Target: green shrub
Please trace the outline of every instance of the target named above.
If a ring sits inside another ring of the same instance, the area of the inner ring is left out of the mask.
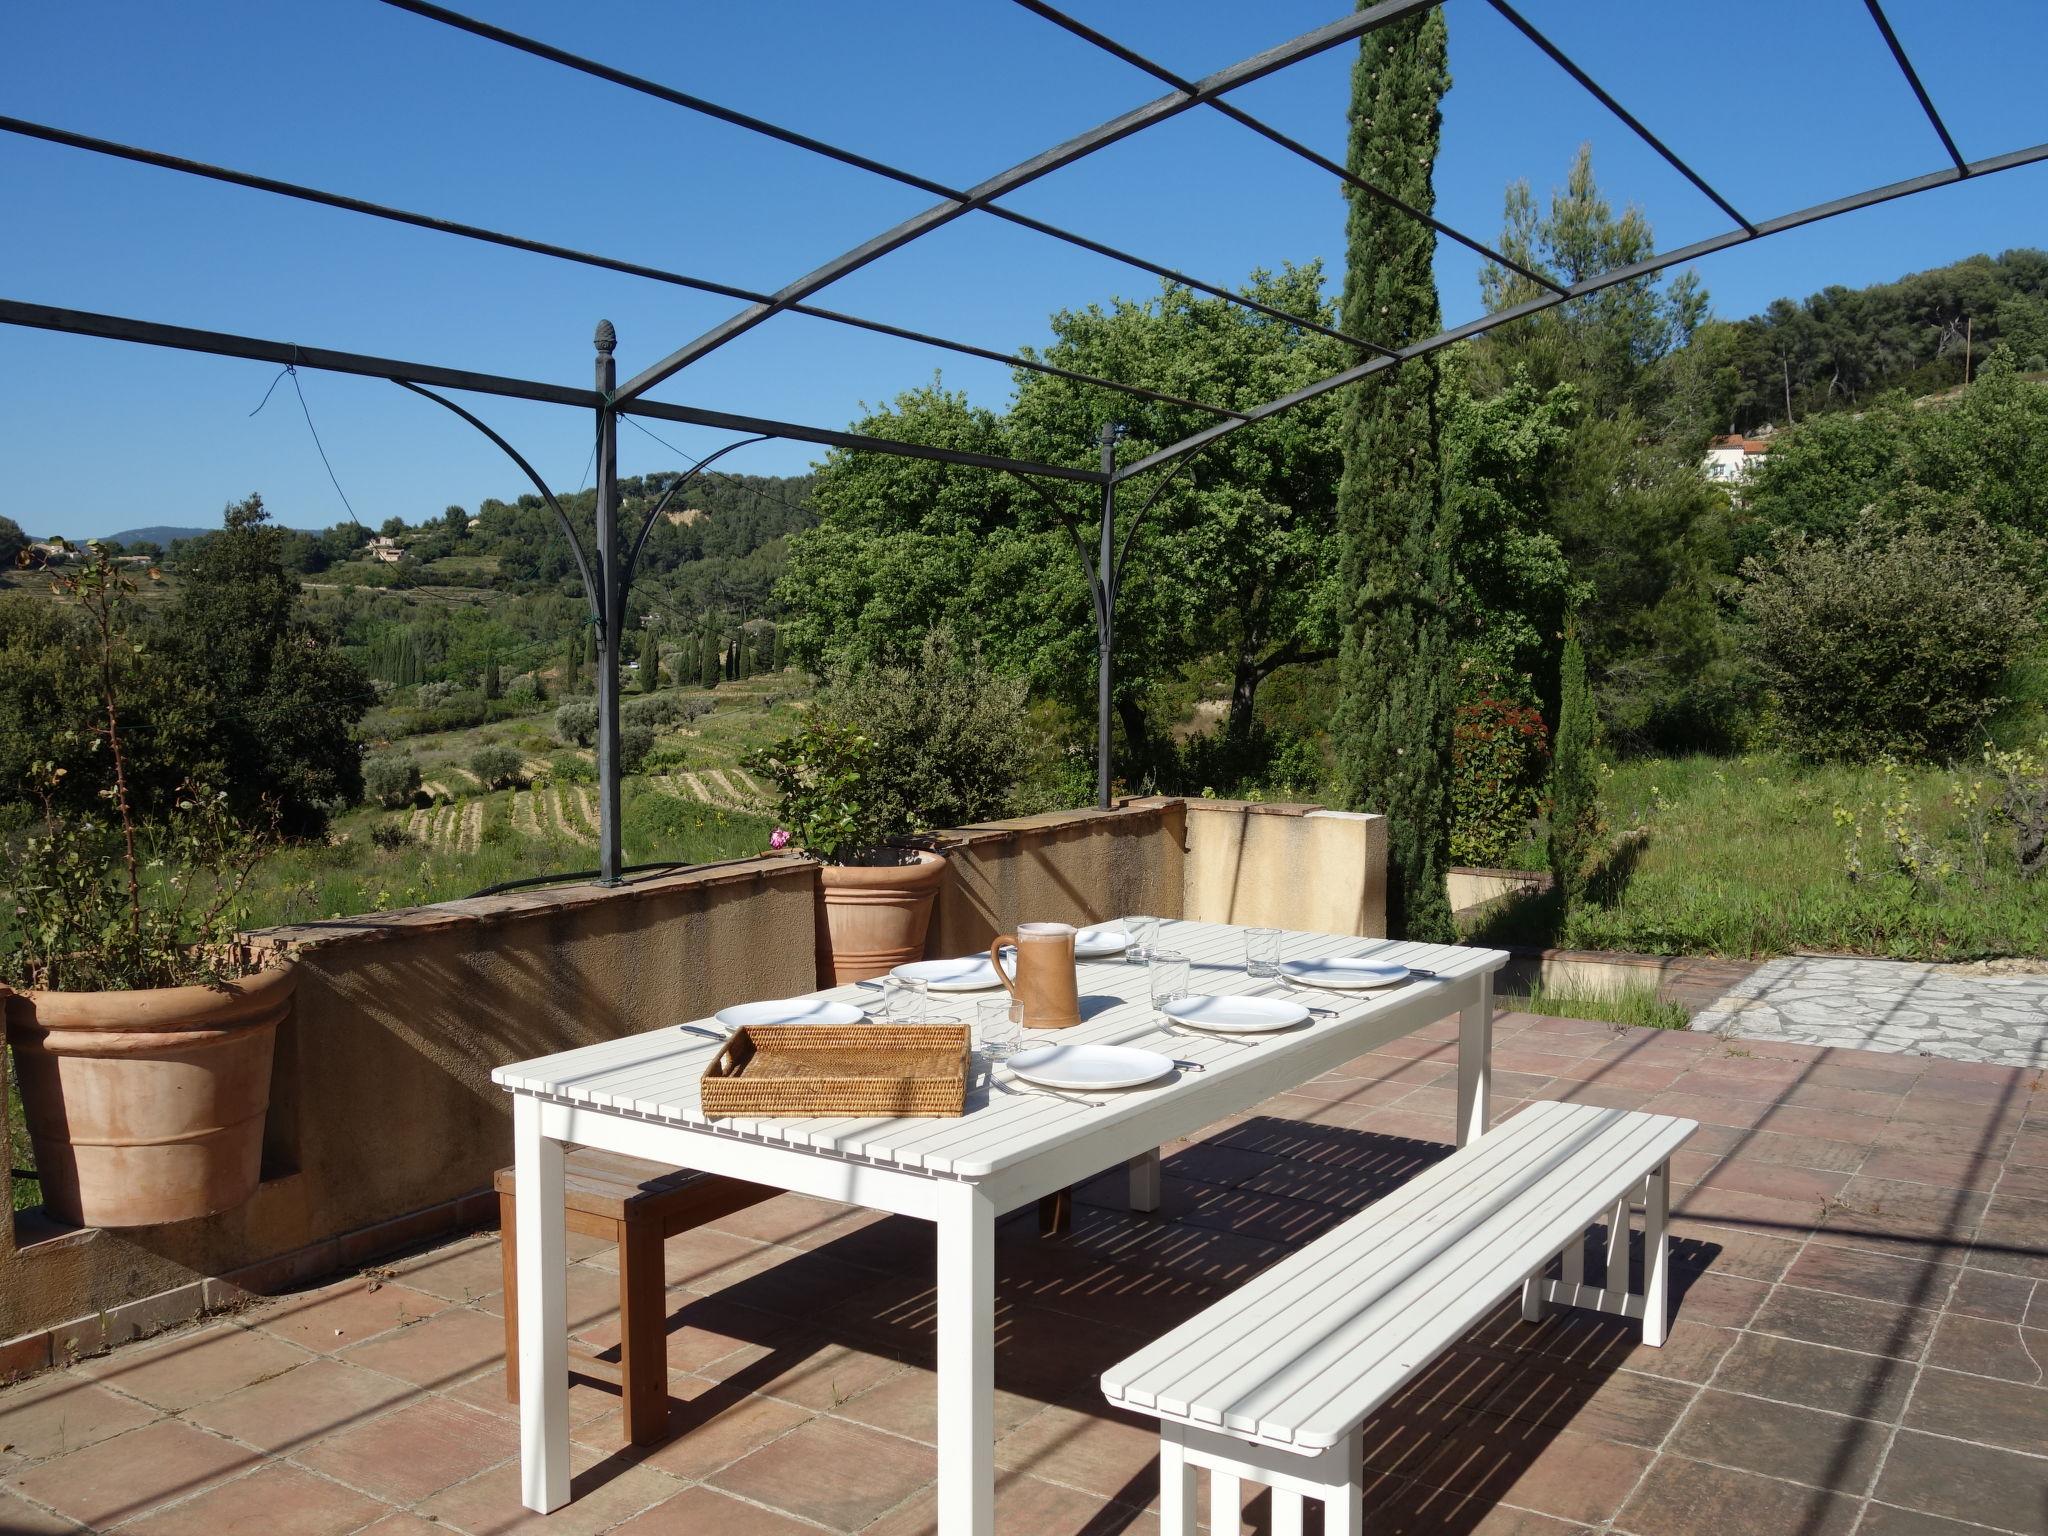
[[[555,710],[553,727],[556,739],[568,745],[590,747],[595,741],[598,723],[598,709],[595,700],[584,698],[563,703]]]
[[[363,765],[363,777],[366,793],[370,800],[387,809],[395,809],[409,804],[420,789],[422,777],[418,763],[410,754],[398,753],[368,758]]]
[[[403,822],[395,820],[381,820],[371,827],[369,838],[374,847],[383,850],[393,850],[413,845],[414,840]]]
[[[1550,787],[1549,865],[1568,909],[1576,905],[1585,892],[1591,866],[1605,835],[1600,809],[1597,760],[1598,719],[1576,624],[1568,625],[1560,669],[1560,701]]]
[[[906,839],[924,827],[883,783],[884,763],[875,740],[852,727],[819,719],[785,740],[747,755],[742,766],[771,783],[778,792],[776,848],[793,841],[799,849],[826,863],[843,864],[878,861],[878,850]]]
[[[690,749],[681,739],[671,737],[657,740],[640,765],[640,771],[650,774],[670,773],[686,768],[690,760]]]
[[[1752,583],[1742,605],[1753,627],[1753,653],[1776,702],[1775,729],[1791,749],[1812,759],[1870,760],[1885,754],[1913,761],[1948,756],[1967,746],[2000,704],[1999,685],[2037,627],[2030,593],[2009,566],[2006,542],[1974,517],[1943,527],[1904,525],[1867,515],[1837,540],[1794,533],[1781,542],[1774,565],[1753,559],[1745,569]]]
[[[1531,825],[1541,811],[1549,757],[1549,734],[1535,704],[1520,696],[1516,678],[1490,671],[1469,680],[1466,699],[1459,705],[1453,724],[1453,744],[1451,857],[1456,864],[1500,868],[1529,837]]]
[[[513,748],[498,744],[483,746],[472,755],[469,765],[488,791],[513,786],[521,780],[523,767],[523,756]]]
[[[594,762],[573,752],[564,751],[553,754],[548,763],[547,775],[550,781],[557,783],[581,783],[596,782],[596,773]]]
[[[643,724],[622,725],[619,736],[619,771],[622,775],[640,772],[655,742],[655,733],[653,727]]]
[[[974,655],[962,655],[942,630],[926,636],[916,660],[908,666],[873,665],[836,674],[817,704],[817,718],[857,730],[875,745],[877,781],[867,786],[883,822],[906,829],[959,826],[1006,815],[1030,765],[1031,746],[1026,714],[1027,685],[1023,680],[996,676]]]

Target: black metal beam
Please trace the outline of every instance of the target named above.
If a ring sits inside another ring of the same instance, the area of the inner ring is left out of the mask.
[[[771,296],[750,289],[421,213],[1,114],[0,131],[118,159],[424,229],[750,303],[768,303]],[[788,306],[793,313],[1110,390],[1224,417],[1238,416],[1235,410],[817,306],[799,304]]]
[[[602,402],[595,391],[493,374],[257,338],[0,298],[0,324],[302,367],[595,410]],[[618,402],[619,412],[848,449],[1093,484],[1102,482],[1099,471],[960,451],[744,415],[652,401]]]
[[[779,311],[944,225],[1096,152],[1225,93],[1402,18],[1433,7],[1439,0],[1386,0],[1204,78],[1192,92],[1176,92],[1130,110],[1023,161],[857,245],[779,291],[770,305],[755,305],[699,336],[621,386],[621,399],[635,398],[682,368],[751,329]],[[1336,332],[1353,344],[1387,356],[1387,348]],[[1328,332],[1328,328],[1298,316],[1282,316],[1303,327]]]
[[[1521,264],[1450,225],[1439,220],[1224,99],[1217,98],[1205,103],[1213,110],[1452,241],[1546,289],[1561,293],[1561,285],[1543,274]],[[1014,0],[1019,5],[1074,36],[1178,90],[1192,91],[1193,83],[1132,48],[1040,0]]]
[[[1249,422],[1220,423],[1117,469],[1119,482],[1183,456],[1253,422],[1263,421],[1304,402],[1407,361],[1563,303],[1737,246],[1824,220],[1944,186],[2025,166],[2048,162],[2048,142],[1874,188],[1772,218],[1747,229],[1733,230],[1602,273],[1571,286],[1563,295],[1545,293],[1406,347],[1396,359],[1375,358],[1248,411]]]
[[[1583,88],[1618,118],[1731,219],[1753,235],[1757,228],[1719,193],[1567,55],[1504,0],[1488,0],[1494,9],[1565,71]]]
[[[974,189],[963,190],[732,109],[424,0],[382,0],[393,7],[599,79],[939,197],[956,206],[952,217],[969,210]],[[984,203],[972,205],[987,214],[1188,287],[1338,338],[1367,350],[1384,350],[1308,319],[1277,310],[1226,287],[1210,283],[1063,228],[998,205]],[[1357,18],[1346,18],[1322,30],[1349,29],[1297,57],[1333,47],[1371,27],[1357,27]],[[771,296],[759,315],[740,328],[749,329],[774,312],[797,309],[793,302],[775,303]],[[1243,85],[1296,61],[1292,56],[1260,68],[1236,83]],[[1441,0],[1396,0],[1403,10],[1423,8]],[[630,379],[621,394],[629,397],[648,387]],[[1267,54],[1245,63],[1258,66]]]
[[[1898,67],[1909,84],[1927,118],[1959,173],[1969,175],[1968,166],[1881,7],[1878,0],[1865,0],[1866,5]]]

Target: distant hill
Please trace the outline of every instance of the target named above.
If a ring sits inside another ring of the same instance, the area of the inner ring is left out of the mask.
[[[130,545],[139,542],[152,542],[168,550],[175,541],[199,537],[219,530],[215,528],[184,527],[161,525],[127,530],[103,536],[103,542]]]

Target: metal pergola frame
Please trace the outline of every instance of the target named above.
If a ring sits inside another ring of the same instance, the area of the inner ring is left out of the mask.
[[[1227,98],[1235,90],[1442,4],[1442,0],[1383,0],[1197,80],[1185,78],[1042,0],[1013,0],[1025,10],[1169,87],[1161,95],[965,189],[952,186],[423,0],[381,0],[399,10],[919,191],[939,201],[769,293],[1,115],[0,132],[732,299],[746,306],[619,385],[612,325],[598,323],[594,382],[590,389],[0,298],[0,323],[389,380],[450,409],[506,453],[534,485],[568,538],[598,634],[600,882],[620,880],[618,647],[635,561],[665,503],[717,458],[750,442],[781,439],[1010,473],[1031,488],[1075,541],[1089,585],[1097,632],[1097,801],[1110,806],[1113,650],[1116,598],[1142,518],[1195,453],[1225,436],[1344,386],[1542,311],[1736,246],[1910,195],[2047,160],[2048,143],[1970,161],[1959,150],[1877,0],[1864,4],[1950,162],[1949,167],[1770,218],[1750,220],[1506,0],[1485,2],[1733,222],[1727,232],[1566,285],[1508,258],[1260,120]],[[1213,111],[1543,290],[1529,299],[1404,347],[1388,347],[1007,207],[1000,199],[1110,146],[1199,107]],[[1362,361],[1253,409],[1209,403],[823,307],[811,301],[831,284],[972,212],[991,217],[1356,348]],[[1101,429],[1099,464],[1083,467],[1020,460],[648,399],[655,386],[783,312],[975,357],[1218,418],[1212,424],[1131,463],[1118,464],[1114,424]],[[551,490],[508,440],[435,388],[590,409],[596,424],[596,548],[588,551]],[[617,416],[645,416],[747,435],[714,451],[673,484],[622,553],[617,520]],[[1093,548],[1073,507],[1043,490],[1041,481],[1086,484],[1100,498]],[[1116,538],[1118,488],[1134,477],[1171,466],[1162,478]]]

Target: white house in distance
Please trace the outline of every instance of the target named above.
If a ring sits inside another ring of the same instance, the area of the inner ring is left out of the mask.
[[[399,563],[404,557],[404,550],[395,538],[380,535],[372,538],[366,547],[366,552],[372,561],[380,563]]]
[[[1765,427],[1752,436],[1733,434],[1716,437],[1708,444],[1703,465],[1703,472],[1710,481],[1730,485],[1737,485],[1751,478],[1768,452],[1772,429]]]

